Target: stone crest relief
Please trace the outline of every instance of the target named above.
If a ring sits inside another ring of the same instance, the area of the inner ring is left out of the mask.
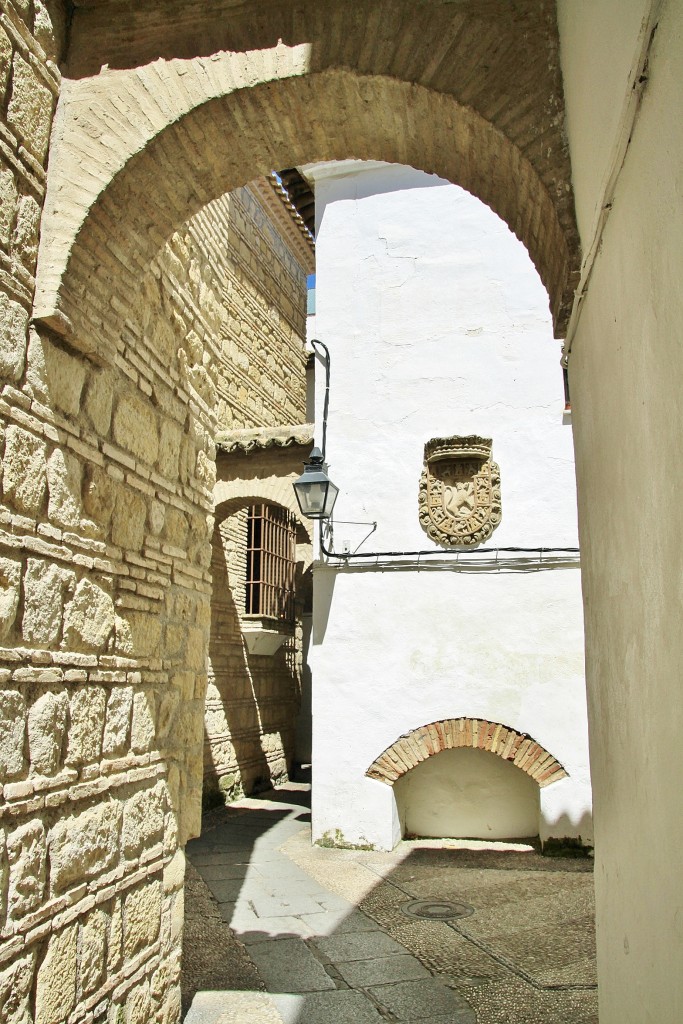
[[[491,460],[492,440],[477,436],[435,438],[426,443],[424,451],[424,466],[419,489],[419,517],[422,527],[431,539],[440,545],[449,547],[474,546],[488,539],[501,521],[502,514],[499,467]]]

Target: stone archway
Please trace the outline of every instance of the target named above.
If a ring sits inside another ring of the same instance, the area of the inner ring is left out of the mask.
[[[16,935],[29,938],[16,962],[28,981],[22,999],[54,1019],[85,1012],[111,996],[126,1016],[177,1020],[180,931],[182,926],[183,845],[199,831],[203,713],[210,617],[210,557],[214,482],[216,373],[231,303],[202,244],[199,221],[214,202],[215,223],[226,224],[225,193],[273,167],[352,156],[407,162],[459,182],[489,204],[525,242],[548,289],[558,333],[566,320],[579,262],[569,167],[562,131],[562,93],[553,5],[483,1],[466,10],[397,0],[383,4],[282,3],[156,3],[111,6],[75,5],[51,145],[30,346],[17,330],[20,358],[10,367],[15,411],[6,433],[3,496],[11,511],[5,563],[7,672],[23,659],[9,696],[16,749],[4,795],[17,822],[17,841],[40,847],[41,876]],[[42,95],[22,54],[14,58],[16,92],[9,104],[19,147],[30,136],[28,95]],[[104,934],[91,992],[74,952],[88,935]],[[37,949],[55,900],[67,900],[70,914]],[[54,763],[41,760],[42,729],[48,744],[59,727]],[[104,982],[103,950],[122,947]],[[37,236],[39,203],[21,205]],[[20,279],[33,286],[33,256]],[[30,188],[42,199],[43,169]],[[71,856],[76,847],[88,850],[87,863]],[[25,34],[17,33],[16,46],[26,54]],[[495,72],[481,57],[496,54]],[[49,602],[49,630],[40,618]],[[49,133],[43,124],[40,158]]]
[[[526,245],[548,291],[558,334],[564,330],[576,283],[579,257],[568,161],[562,134],[562,102],[556,31],[550,12],[527,11],[512,19],[492,0],[484,10],[452,13],[426,3],[422,18],[403,0],[395,0],[385,15],[398,29],[402,45],[386,49],[376,17],[377,40],[368,36],[368,22],[342,5],[305,4],[304,29],[290,11],[268,13],[267,31],[250,6],[249,18],[233,12],[226,20],[241,41],[236,53],[213,9],[203,37],[182,39],[166,26],[156,54],[146,29],[163,11],[144,11],[111,40],[106,22],[95,25],[93,13],[78,13],[68,67],[74,78],[63,92],[53,146],[39,260],[35,315],[80,349],[110,359],[137,301],[139,280],[154,255],[179,226],[211,200],[271,169],[297,163],[354,157],[410,164],[458,183],[490,205]],[[486,46],[505,56],[496,72],[505,79],[505,101],[496,78],[476,57]],[[97,66],[106,64],[120,69],[92,75]],[[89,25],[88,48],[82,47],[84,25]],[[447,59],[457,48],[458,62]],[[81,300],[88,290],[88,311]],[[478,40],[473,50],[462,44]]]
[[[514,764],[533,779],[543,788],[567,776],[567,772],[557,759],[530,736],[498,723],[476,718],[461,717],[443,720],[419,727],[402,736],[383,752],[366,771],[367,776],[390,785],[426,759],[447,749],[472,748],[490,752]]]

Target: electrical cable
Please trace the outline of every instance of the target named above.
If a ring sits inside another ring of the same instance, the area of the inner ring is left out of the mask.
[[[320,535],[320,549],[325,556],[346,561],[351,559],[372,558],[420,557],[427,556],[456,556],[466,554],[493,554],[506,553],[529,554],[578,554],[581,550],[577,547],[482,547],[456,550],[438,549],[402,551],[360,552],[337,552],[329,550],[325,547],[322,529]]]

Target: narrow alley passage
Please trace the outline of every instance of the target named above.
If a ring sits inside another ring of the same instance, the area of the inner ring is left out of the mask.
[[[529,850],[470,849],[477,844],[404,842],[392,853],[310,846],[309,786],[294,785],[210,813],[201,838],[189,843],[184,952],[185,1024],[361,1024],[385,1021],[443,1024],[598,1024],[592,907],[592,862],[583,858],[552,860]]]

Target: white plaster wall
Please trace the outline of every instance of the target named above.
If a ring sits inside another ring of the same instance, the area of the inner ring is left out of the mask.
[[[614,201],[577,329],[570,359],[584,560],[587,648],[587,679],[591,716],[591,757],[595,791],[597,934],[601,1024],[678,1024],[683,1018],[683,726],[682,677],[683,563],[682,526],[683,348],[681,344],[683,240],[683,136],[681,117],[683,89],[683,5],[677,0],[656,4],[602,0],[561,0],[558,8],[570,145],[577,183],[588,160],[597,168],[591,185],[576,190],[581,224],[600,201],[596,183],[606,147],[594,127],[605,120],[604,106],[614,103],[612,83],[619,82],[625,95],[630,89],[628,71],[640,46],[639,23],[658,7],[659,21],[648,63],[648,80],[615,191]],[[610,32],[603,63],[592,62],[598,31]]]
[[[335,512],[335,548],[355,547],[368,528],[342,524],[340,520],[378,521],[377,531],[362,549],[395,551],[434,548],[417,521],[417,496],[425,442],[435,436],[476,433],[493,438],[493,456],[502,471],[503,521],[488,544],[527,547],[577,545],[573,453],[570,427],[564,424],[560,347],[552,338],[547,296],[523,247],[492,212],[462,190],[407,167],[339,165],[314,170],[318,221],[315,335],[328,344],[333,358],[327,451],[331,477],[341,489]],[[400,835],[392,789],[363,775],[374,759],[403,733],[440,718],[478,716],[527,732],[563,763],[572,778],[543,790],[541,835],[591,837],[579,568],[543,571],[535,558],[513,570],[458,569],[452,558],[446,568],[317,567],[314,577],[313,691],[313,838],[339,830],[347,841],[391,846]],[[317,423],[323,410],[318,373]]]
[[[494,840],[532,837],[538,834],[539,804],[539,788],[535,781],[514,765],[489,752],[463,748],[454,750],[445,750],[418,765],[395,783],[394,790],[400,819],[404,832],[422,837],[483,838]]]

